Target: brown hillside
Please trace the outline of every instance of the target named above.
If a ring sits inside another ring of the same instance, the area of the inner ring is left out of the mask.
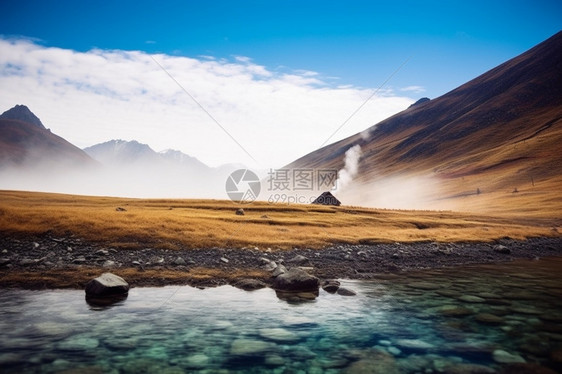
[[[0,119],[0,168],[11,166],[32,166],[46,162],[65,165],[92,165],[97,164],[91,158],[80,149],[58,136],[52,133],[48,130],[29,123],[18,120],[6,119]]]
[[[471,210],[479,209],[497,212],[525,212],[536,215],[559,216],[562,200],[562,31],[551,38],[439,98],[414,106],[373,126],[362,135],[358,134],[313,152],[291,163],[287,168],[343,168],[345,151],[356,144],[361,145],[362,153],[352,203],[368,205],[372,194],[379,193],[377,188],[390,178],[394,180],[420,178],[431,186],[425,194],[423,207]],[[336,196],[345,195],[347,191],[339,191]],[[362,184],[364,188],[358,189],[357,184]]]

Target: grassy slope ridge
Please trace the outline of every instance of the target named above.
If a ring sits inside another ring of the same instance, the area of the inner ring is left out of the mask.
[[[559,236],[556,226],[559,222],[552,219],[526,219],[458,213],[447,211],[413,211],[383,210],[349,207],[327,207],[308,205],[286,205],[261,202],[241,205],[228,201],[206,200],[133,199],[80,196],[32,192],[0,191],[0,233],[12,235],[40,234],[49,231],[56,235],[74,235],[90,241],[108,243],[119,248],[165,248],[172,249],[226,247],[232,248],[257,247],[261,249],[289,249],[295,247],[320,248],[338,243],[350,243],[440,241],[444,242],[465,241],[488,241],[508,236],[517,239],[541,236]],[[246,214],[241,216],[234,213],[241,206]],[[127,210],[117,211],[118,206]]]
[[[562,136],[562,31],[541,44],[440,97],[408,109],[372,127],[368,130],[313,152],[291,163],[287,168],[319,168],[342,169],[346,150],[355,145],[360,145],[362,150],[357,181],[365,185],[368,190],[390,178],[421,177],[432,180],[434,186],[426,198],[424,206],[430,209],[440,208],[491,213],[509,212],[536,216],[557,215],[562,207],[562,153],[560,149]],[[516,189],[521,196],[514,200],[512,193]]]

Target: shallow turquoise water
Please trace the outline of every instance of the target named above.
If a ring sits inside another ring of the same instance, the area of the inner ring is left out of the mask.
[[[10,373],[32,372],[175,373],[191,372],[212,373],[361,373],[440,373],[480,365],[497,371],[511,362],[524,361],[560,370],[559,356],[562,349],[562,259],[544,260],[427,271],[398,276],[384,276],[374,281],[342,281],[343,285],[356,291],[358,296],[346,297],[322,292],[313,302],[289,303],[277,298],[275,292],[269,289],[247,292],[227,286],[202,290],[190,287],[132,288],[127,299],[106,308],[92,307],[86,303],[83,291],[67,290],[42,291],[0,290],[0,371]]]

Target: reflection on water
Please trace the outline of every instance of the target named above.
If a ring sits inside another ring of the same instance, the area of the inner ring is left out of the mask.
[[[109,306],[85,303],[83,291],[66,290],[44,291],[0,290],[0,372],[11,372],[172,373],[194,372],[211,373],[424,373],[501,371],[516,362],[535,370],[538,365],[558,371],[562,368],[562,259],[545,260],[428,271],[397,276],[386,275],[375,281],[342,281],[342,285],[358,292],[357,296],[345,297],[320,291],[318,297],[300,302],[284,294],[281,299],[270,289],[246,292],[228,286],[204,290],[188,287],[132,288],[127,298]]]
[[[103,297],[96,297],[86,296],[85,299],[87,304],[94,310],[104,310],[112,306],[122,304],[127,298],[129,294],[117,294],[119,295],[114,295]]]

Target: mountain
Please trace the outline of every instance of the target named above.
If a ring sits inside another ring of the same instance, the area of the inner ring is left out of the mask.
[[[107,166],[136,166],[145,167],[149,166],[162,167],[174,167],[191,171],[192,172],[207,172],[211,169],[196,158],[176,150],[167,150],[160,152],[154,151],[149,145],[140,143],[134,140],[128,141],[118,139],[96,144],[83,150],[90,156],[101,163]]]
[[[560,146],[562,142],[562,31],[544,42],[440,97],[429,101],[424,100],[360,133],[315,151],[287,165],[284,169],[343,169],[346,165],[346,151],[358,145],[361,150],[352,194],[337,190],[337,195],[348,195],[348,200],[341,198],[343,203],[391,206],[402,201],[407,201],[423,189],[424,207],[449,206],[502,212],[520,210],[522,205],[535,204],[549,209],[562,208],[562,154]]]
[[[94,145],[83,150],[91,157],[103,164],[108,165],[122,164],[141,163],[153,163],[162,161],[160,156],[146,144],[142,144],[136,141],[126,141],[118,139],[119,140],[112,140]]]
[[[19,168],[23,167],[62,166],[92,166],[98,164],[81,150],[64,139],[54,134],[43,126],[39,118],[34,115],[25,105],[18,105],[0,115],[0,169],[11,167]]]
[[[207,165],[200,161],[196,158],[188,155],[180,151],[171,149],[168,149],[163,151],[159,152],[159,155],[166,160],[175,164],[189,167],[194,169],[198,169],[202,171],[205,171],[209,169]]]
[[[16,106],[8,110],[1,115],[0,114],[0,119],[5,119],[16,120],[27,123],[32,124],[42,129],[46,129],[38,117],[30,111],[28,107],[24,105],[16,105]]]

